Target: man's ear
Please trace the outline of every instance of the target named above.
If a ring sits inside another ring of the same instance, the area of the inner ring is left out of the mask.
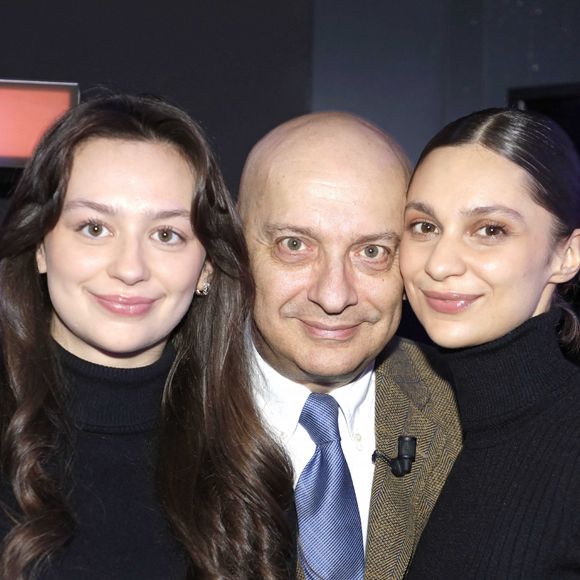
[[[553,273],[549,281],[558,284],[567,282],[573,278],[580,270],[580,229],[575,229],[572,233],[561,245],[558,252],[558,256]]]
[[[44,244],[42,242],[38,247],[36,251],[36,261],[38,270],[40,274],[45,274],[47,271],[46,259],[45,254]]]

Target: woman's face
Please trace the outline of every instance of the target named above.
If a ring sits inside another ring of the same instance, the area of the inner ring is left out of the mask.
[[[54,339],[72,353],[88,361],[109,366],[130,367],[144,366],[158,359],[170,334],[188,310],[204,267],[205,251],[192,230],[190,216],[195,179],[191,168],[175,149],[166,144],[97,138],[80,145],[75,154],[62,212],[54,229],[47,234],[37,252],[38,271],[46,273],[49,292],[54,311],[51,328]]]
[[[516,164],[481,146],[471,145],[438,148],[428,155],[416,172],[410,186],[405,214],[405,226],[401,248],[401,268],[408,298],[418,318],[434,342],[445,347],[454,348],[477,345],[499,338],[531,317],[548,310],[565,254],[564,244],[554,245],[552,234],[553,216],[532,200],[527,185],[527,173]]]

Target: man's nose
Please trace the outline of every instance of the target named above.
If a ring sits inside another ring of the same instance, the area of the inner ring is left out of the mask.
[[[314,269],[308,293],[308,299],[317,304],[328,314],[340,314],[349,306],[356,304],[358,299],[355,276],[351,264],[343,256],[324,256]]]

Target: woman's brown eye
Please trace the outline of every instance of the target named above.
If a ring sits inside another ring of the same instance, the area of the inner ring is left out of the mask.
[[[164,229],[166,230],[161,230],[159,233],[159,239],[164,242],[168,242],[173,240],[174,236],[174,232],[172,230]]]
[[[410,229],[413,233],[422,235],[426,235],[436,233],[437,228],[433,223],[421,221],[422,222],[416,222],[410,225]]]
[[[85,235],[89,237],[99,238],[103,236],[107,231],[104,225],[99,223],[93,222],[87,222],[78,227],[78,231]]]

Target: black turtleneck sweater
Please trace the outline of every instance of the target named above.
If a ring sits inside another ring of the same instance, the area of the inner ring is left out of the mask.
[[[59,357],[71,396],[71,409],[73,424],[73,454],[71,478],[63,483],[69,495],[68,504],[78,525],[71,541],[43,570],[39,577],[43,580],[168,580],[185,578],[185,561],[176,542],[172,537],[155,496],[154,472],[156,436],[163,387],[174,355],[171,348],[166,348],[160,360],[149,366],[135,369],[110,368],[88,363],[59,348]]]
[[[580,578],[580,368],[562,356],[555,331],[559,318],[558,310],[532,318],[506,336],[481,346],[447,352],[446,357],[452,369],[460,413],[465,433],[464,447],[450,474],[420,541],[407,578],[411,580],[518,580]]]

